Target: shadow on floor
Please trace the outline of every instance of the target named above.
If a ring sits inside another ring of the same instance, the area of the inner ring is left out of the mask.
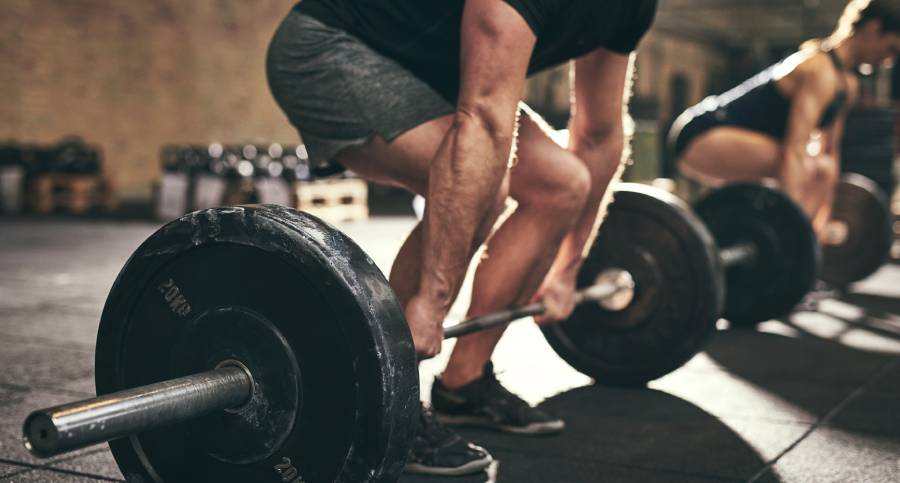
[[[691,403],[660,391],[611,389],[598,386],[588,386],[569,391],[548,399],[540,406],[545,410],[565,417],[568,426],[561,436],[531,437],[514,436],[479,430],[462,430],[463,436],[490,450],[499,463],[487,473],[464,478],[406,477],[400,480],[405,483],[480,483],[485,482],[546,483],[612,481],[649,481],[680,482],[728,479],[746,479],[757,472],[764,464],[760,456],[737,434],[719,420]]]
[[[839,300],[859,307],[864,310],[869,317],[878,318],[888,318],[891,316],[900,316],[900,298],[864,293],[847,293],[840,296]],[[900,331],[892,335],[900,340]]]
[[[900,439],[900,427],[890,405],[882,402],[872,405],[865,403],[870,397],[868,389],[859,389],[869,384],[877,385],[896,369],[900,356],[887,352],[869,351],[846,346],[839,342],[841,334],[834,335],[834,339],[816,336],[788,319],[783,322],[799,334],[793,337],[749,330],[734,330],[719,332],[715,342],[705,352],[730,373],[774,395],[786,403],[803,410],[817,419],[829,417],[828,425],[851,431],[873,432]],[[900,334],[879,328],[868,320],[847,322],[855,329],[871,330],[875,334],[900,339]]]

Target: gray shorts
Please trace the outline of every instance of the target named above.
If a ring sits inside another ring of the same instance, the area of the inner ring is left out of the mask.
[[[402,133],[433,119],[455,112],[455,108],[429,86],[396,62],[374,51],[357,38],[341,30],[330,27],[307,15],[292,11],[278,28],[270,45],[267,60],[267,73],[271,90],[277,102],[300,133],[313,164],[331,160],[344,147],[363,144],[376,133],[389,142]]]

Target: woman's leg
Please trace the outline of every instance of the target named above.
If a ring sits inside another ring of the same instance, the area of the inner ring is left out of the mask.
[[[702,183],[713,185],[742,181],[759,181],[766,178],[777,178],[780,172],[782,146],[774,139],[766,135],[745,129],[727,126],[713,128],[699,136],[690,143],[676,163],[683,174]]]

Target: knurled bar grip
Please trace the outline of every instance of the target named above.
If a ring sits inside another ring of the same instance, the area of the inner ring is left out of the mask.
[[[444,330],[444,339],[456,338],[502,325],[527,317],[542,315],[547,309],[541,302],[472,318]],[[598,302],[613,296],[623,289],[632,289],[633,286],[623,281],[599,283],[579,291],[575,297],[576,305],[591,301]]]

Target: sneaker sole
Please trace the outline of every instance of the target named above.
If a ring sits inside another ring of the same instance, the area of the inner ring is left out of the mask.
[[[415,463],[409,463],[404,467],[404,472],[410,474],[432,475],[439,476],[462,476],[481,472],[488,468],[494,461],[491,456],[486,456],[485,458],[470,462],[462,466],[454,468],[433,467]]]
[[[456,416],[437,413],[436,417],[439,422],[448,426],[465,427],[471,427],[497,430],[508,433],[522,435],[544,435],[560,433],[565,429],[565,422],[561,420],[539,423],[533,423],[526,426],[514,426],[499,424],[484,418],[472,416]]]

